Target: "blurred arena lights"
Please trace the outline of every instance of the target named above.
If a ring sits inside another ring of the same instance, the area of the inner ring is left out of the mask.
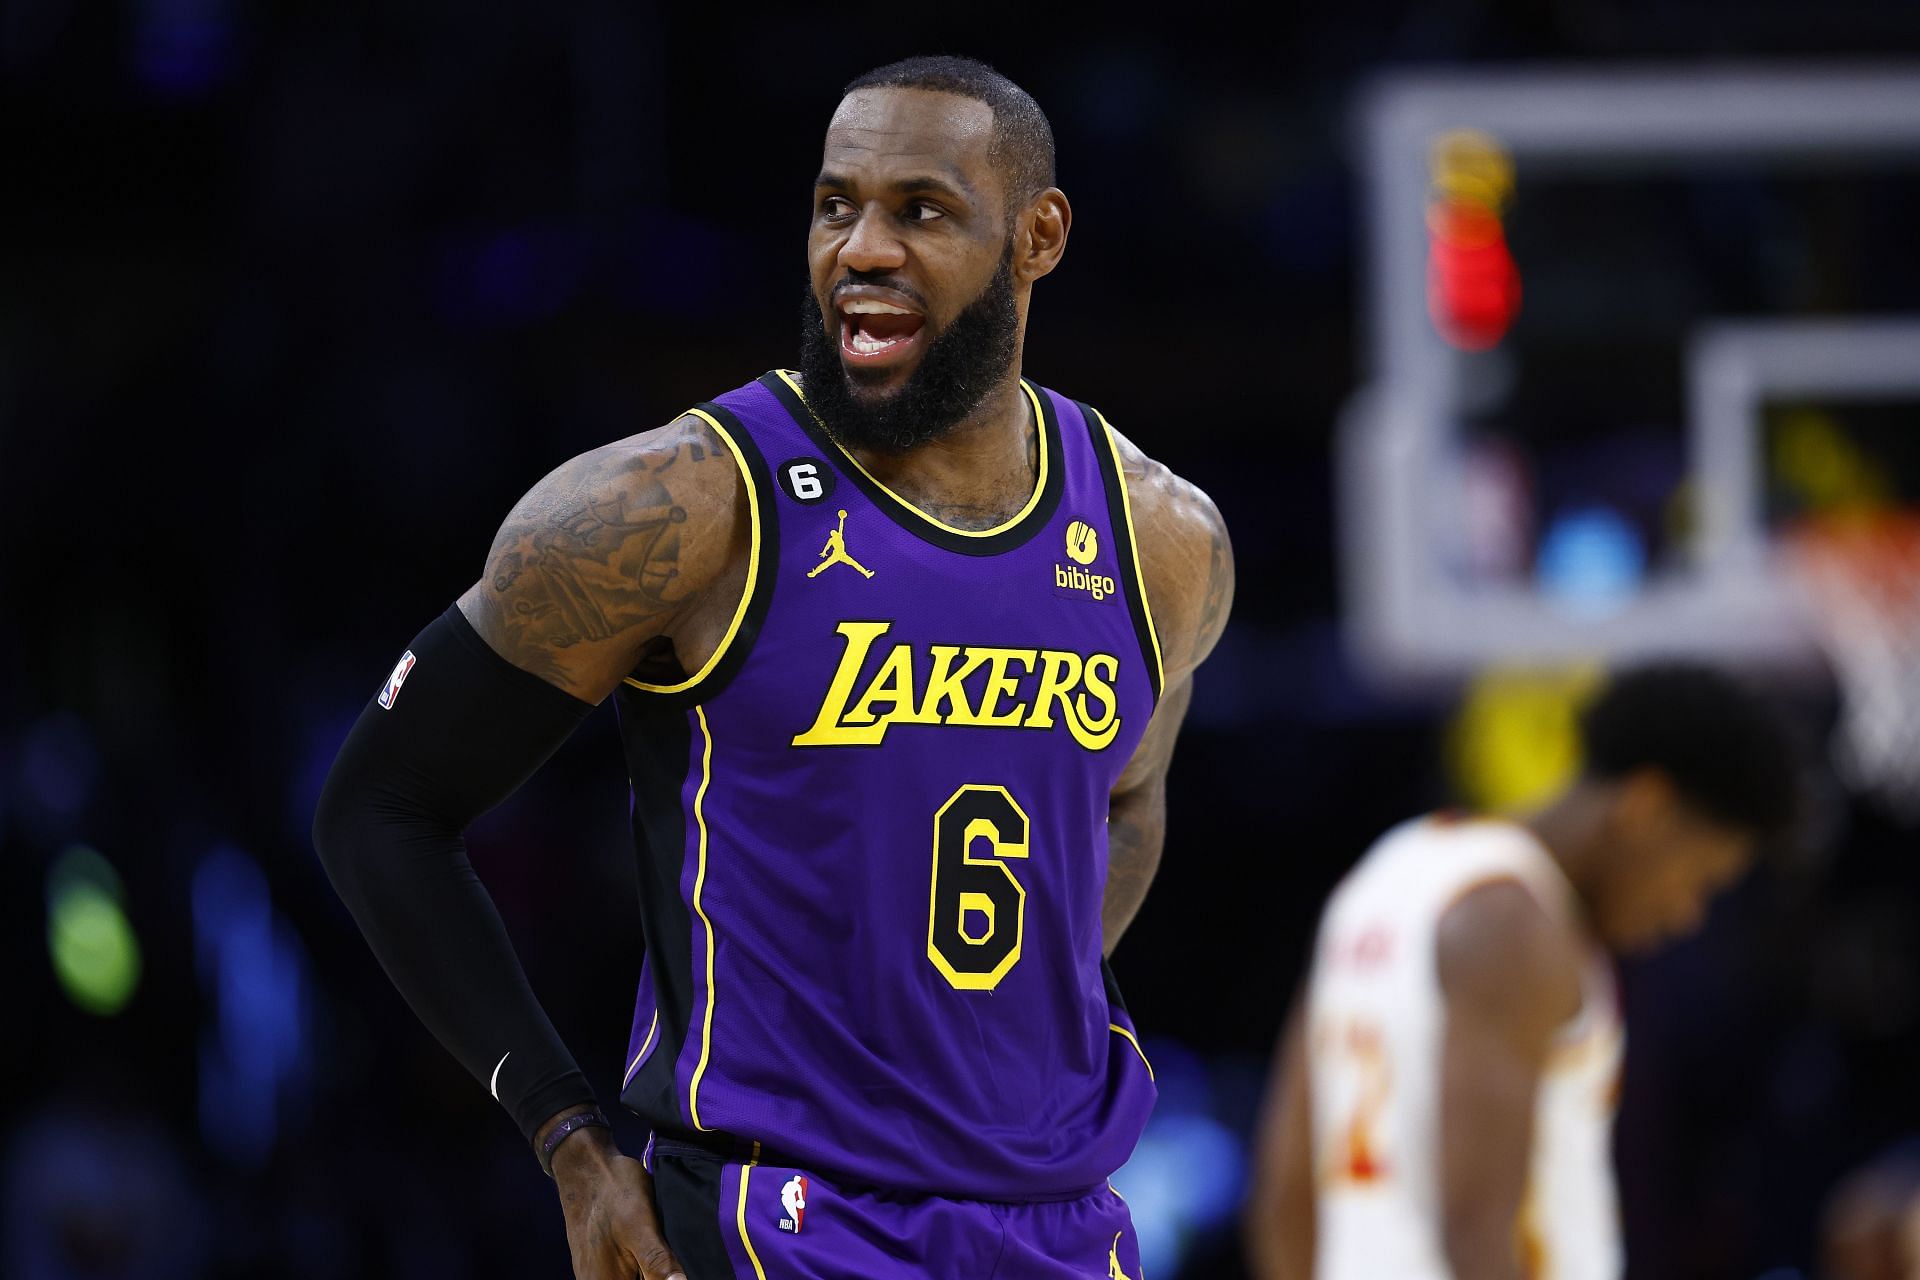
[[[213,1025],[203,1032],[200,1053],[200,1115],[202,1135],[209,1148],[241,1167],[258,1168],[270,1153],[287,1118],[304,1110],[306,1101],[309,975],[307,957],[298,937],[273,906],[266,877],[252,858],[230,846],[212,849],[196,870],[192,886],[192,913],[200,981],[207,1005],[214,1011]]]
[[[1638,534],[1624,517],[1607,507],[1592,505],[1557,516],[1547,527],[1536,561],[1536,579],[1542,595],[1560,611],[1575,617],[1605,617],[1627,606],[1639,591],[1646,571],[1646,553]]]
[[[122,890],[119,876],[103,856],[89,847],[79,844],[66,849],[52,865],[47,886],[48,944],[54,972],[62,989],[77,1007],[91,1014],[110,1018],[123,1010],[138,988],[142,966],[140,946],[122,906]]]
[[[1453,130],[1440,135],[1431,151],[1431,191],[1427,207],[1429,312],[1440,335],[1453,346],[1468,351],[1488,351],[1503,339],[1520,309],[1521,278],[1505,237],[1503,217],[1513,189],[1513,166],[1506,149],[1490,135],[1474,130]]]
[[[1111,1185],[1127,1201],[1139,1245],[1142,1272],[1147,1276],[1178,1277],[1196,1241],[1228,1224],[1238,1209],[1245,1187],[1246,1156],[1236,1128],[1218,1113],[1208,1062],[1178,1042],[1150,1038],[1143,1047],[1154,1068],[1159,1097],[1153,1115],[1128,1162],[1112,1176]]]

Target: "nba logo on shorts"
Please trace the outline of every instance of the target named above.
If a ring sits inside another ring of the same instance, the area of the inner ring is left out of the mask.
[[[377,699],[379,706],[383,709],[391,709],[400,689],[416,662],[415,656],[410,650],[405,652],[393,670]]]
[[[784,1184],[780,1192],[782,1206],[787,1216],[780,1219],[778,1225],[781,1230],[796,1233],[802,1229],[805,1212],[808,1181],[804,1176],[796,1175]]]

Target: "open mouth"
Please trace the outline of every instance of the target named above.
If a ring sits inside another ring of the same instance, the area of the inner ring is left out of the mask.
[[[916,346],[925,323],[925,315],[900,305],[870,297],[851,296],[840,299],[837,305],[840,321],[840,345],[843,358],[853,365],[871,367],[895,364],[907,357]]]

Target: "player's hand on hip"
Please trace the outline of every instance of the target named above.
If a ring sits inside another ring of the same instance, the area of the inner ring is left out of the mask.
[[[570,1136],[555,1151],[551,1166],[561,1199],[576,1280],[685,1280],[683,1270],[666,1243],[655,1202],[652,1179],[640,1162],[621,1154],[606,1130],[589,1128]]]

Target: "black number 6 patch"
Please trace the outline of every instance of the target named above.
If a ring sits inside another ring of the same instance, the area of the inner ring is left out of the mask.
[[[823,462],[817,459],[804,457],[790,460],[780,465],[777,471],[779,485],[789,497],[802,504],[811,505],[824,501],[833,494],[836,482],[834,472]]]

